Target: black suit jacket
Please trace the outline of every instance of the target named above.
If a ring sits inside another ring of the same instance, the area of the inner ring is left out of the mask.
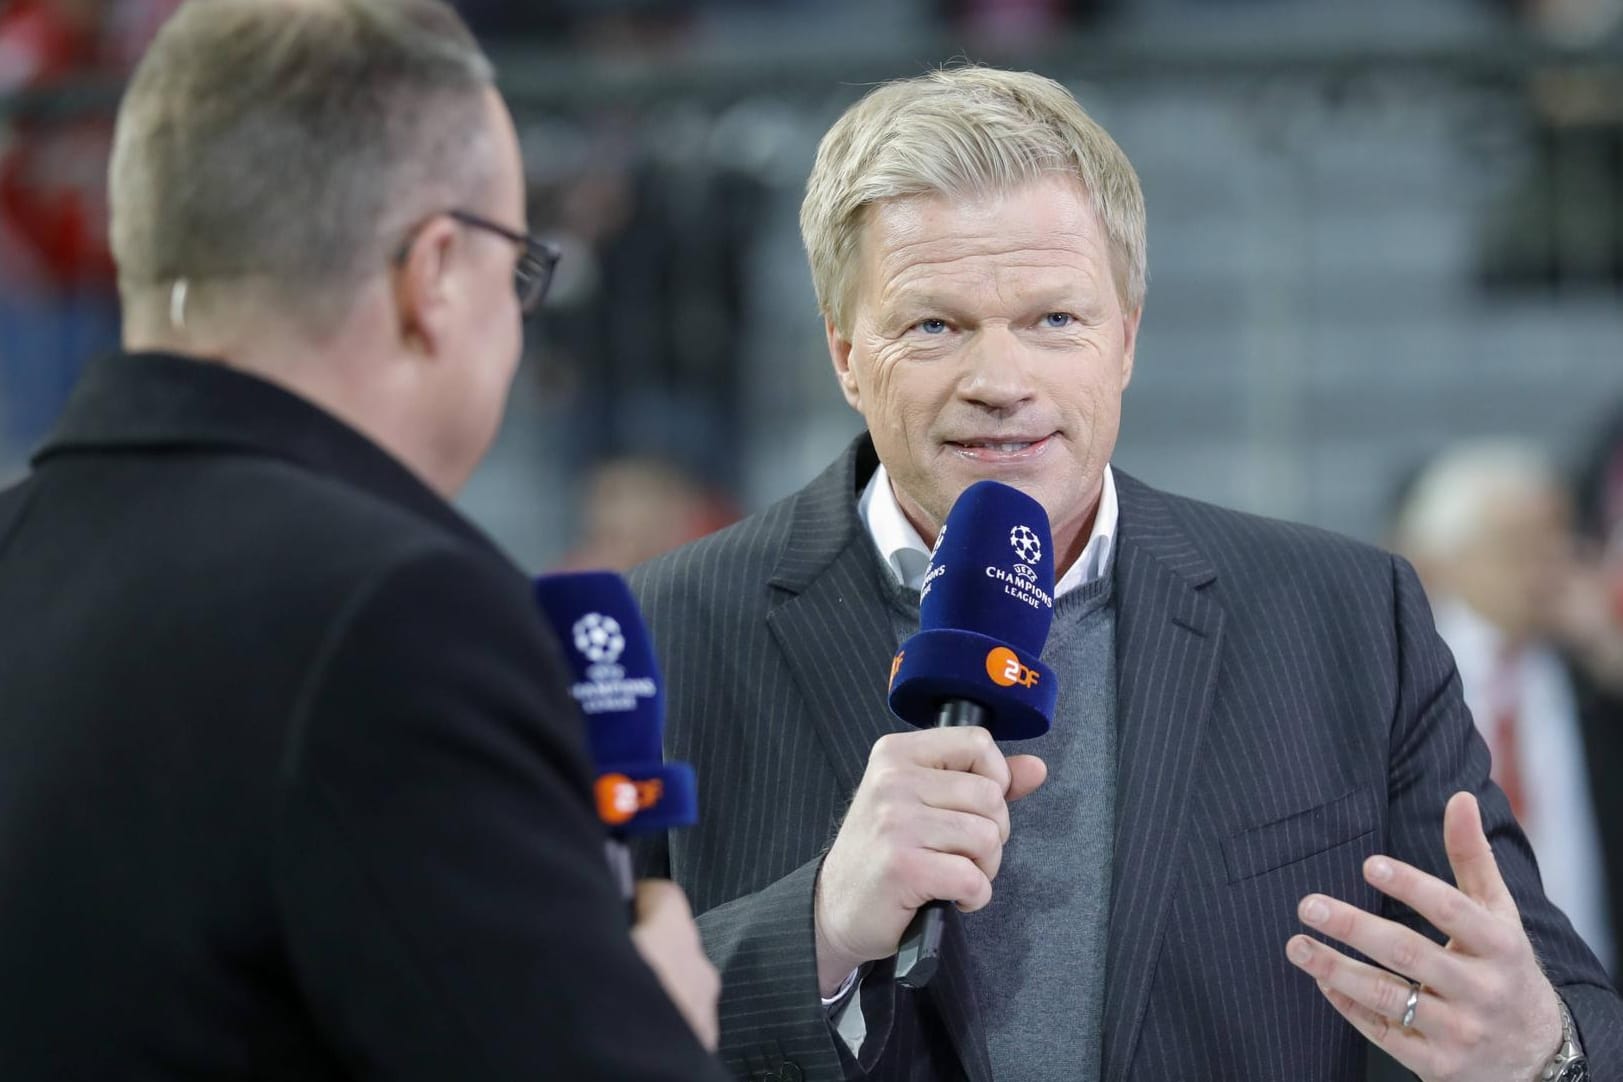
[[[1601,849],[1608,903],[1607,914],[1613,935],[1614,951],[1611,973],[1615,984],[1623,977],[1623,785],[1618,784],[1623,774],[1623,693],[1599,686],[1576,662],[1568,665],[1575,692],[1589,787]]]
[[[119,356],[90,370],[29,478],[0,497],[0,1077],[9,1080],[212,1079],[693,1079],[715,1070],[631,945],[590,802],[584,747],[557,648],[530,604],[526,580],[484,537],[382,450],[301,399],[224,367],[164,356]]]
[[[1599,1078],[1623,1078],[1623,1009],[1596,961],[1542,894],[1527,845],[1488,774],[1489,757],[1464,708],[1454,670],[1411,569],[1383,552],[1308,528],[1272,522],[1160,493],[1117,472],[1120,514],[1113,574],[1117,608],[1118,794],[1104,1015],[1104,1078],[1360,1080],[1367,1044],[1284,957],[1301,896],[1316,890],[1399,917],[1360,876],[1363,858],[1382,850],[1450,879],[1440,819],[1447,796],[1462,788],[1477,793],[1503,871],[1544,964],[1577,1018]],[[866,437],[802,492],[729,530],[653,562],[632,575],[664,665],[670,693],[669,754],[698,768],[704,822],[644,854],[645,867],[668,871],[689,891],[724,981],[722,1054],[737,1073],[771,1077],[790,1061],[810,1081],[861,1073],[834,1040],[817,995],[811,897],[817,868],[878,735],[905,728],[885,708],[886,673],[898,643],[880,593],[882,566],[856,512],[856,496],[876,465]],[[990,1078],[980,1017],[964,958],[961,918],[950,910],[945,968],[921,994],[899,990],[880,973],[865,993],[873,1026],[860,1066],[885,1079]],[[1019,920],[998,908],[994,903],[966,920]]]

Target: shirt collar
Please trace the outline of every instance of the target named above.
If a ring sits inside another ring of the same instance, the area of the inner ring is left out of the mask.
[[[885,466],[881,463],[862,492],[858,505],[859,515],[886,565],[898,582],[910,589],[919,590],[928,566],[930,549],[902,512],[896,499]],[[1101,494],[1090,537],[1081,555],[1056,583],[1054,594],[1056,598],[1102,577],[1108,565],[1119,515],[1116,488],[1109,464],[1104,470]]]

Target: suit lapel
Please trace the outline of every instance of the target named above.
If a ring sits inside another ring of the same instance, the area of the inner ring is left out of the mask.
[[[1126,1080],[1143,1020],[1165,923],[1184,858],[1187,811],[1198,768],[1221,652],[1223,613],[1217,602],[1201,590],[1216,573],[1174,520],[1165,502],[1153,491],[1117,471],[1121,518],[1115,568],[1117,608],[1118,768],[1114,872],[1107,963],[1103,1065],[1105,1082]]]
[[[886,701],[886,683],[897,640],[878,575],[883,573],[856,510],[857,493],[878,464],[865,435],[797,497],[790,533],[770,582],[779,597],[767,614],[767,625],[783,651],[847,798],[859,783],[873,742],[886,733],[908,728],[890,714]]]
[[[889,713],[885,694],[890,662],[898,642],[879,584],[874,581],[873,559],[859,547],[868,543],[866,537],[858,537],[805,590],[771,609],[766,620],[787,660],[846,797],[855,792],[874,741],[886,733],[909,728]]]

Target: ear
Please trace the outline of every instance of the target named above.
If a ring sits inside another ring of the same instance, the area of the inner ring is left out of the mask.
[[[840,387],[848,404],[860,413],[862,410],[860,388],[851,364],[852,343],[842,335],[831,320],[825,318],[825,331],[829,352]]]
[[[416,233],[395,269],[394,286],[399,335],[407,350],[431,357],[439,355],[450,330],[454,292],[452,274],[457,254],[458,231],[448,219],[441,217],[430,221]]]
[[[1141,306],[1123,316],[1123,355],[1121,379],[1121,387],[1124,392],[1130,384],[1134,367],[1137,338],[1143,311]]]

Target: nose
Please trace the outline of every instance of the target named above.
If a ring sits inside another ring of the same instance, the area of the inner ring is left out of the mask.
[[[964,351],[964,366],[958,386],[959,397],[966,401],[997,413],[1010,413],[1034,398],[1035,390],[1025,346],[1006,324],[990,324],[978,329]]]

